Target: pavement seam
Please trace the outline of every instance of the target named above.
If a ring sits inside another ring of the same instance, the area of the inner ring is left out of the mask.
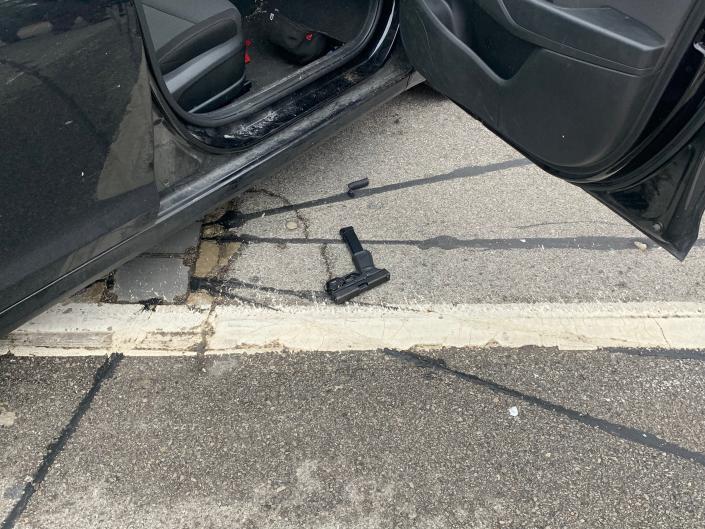
[[[70,420],[64,427],[58,437],[48,445],[44,456],[31,481],[26,483],[21,497],[13,507],[1,524],[0,529],[12,529],[25,510],[34,494],[39,488],[47,476],[52,466],[71,438],[77,430],[81,420],[92,404],[104,381],[112,377],[117,367],[124,357],[119,353],[113,353],[101,365],[94,374],[94,379],[90,389],[86,392],[76,408]]]
[[[414,246],[421,250],[439,249],[444,250],[472,249],[479,250],[569,250],[610,251],[621,250],[638,252],[655,250],[659,247],[647,239],[639,237],[593,236],[522,238],[490,238],[460,239],[453,236],[442,235],[427,239],[365,239],[360,242],[365,245],[400,246]],[[244,244],[287,244],[304,245],[308,244],[341,245],[343,241],[331,238],[301,238],[263,237],[247,234],[224,234],[204,239],[219,242],[240,242]],[[705,246],[705,240],[699,239],[693,246],[697,248]],[[639,249],[635,243],[642,243],[646,245],[646,250]]]
[[[679,360],[705,361],[705,351],[675,349],[652,349],[614,348],[609,348],[605,349],[599,349],[596,351],[602,351],[611,354],[620,354],[628,356],[647,358],[654,358],[666,360]]]
[[[273,310],[279,310],[266,304],[257,301],[245,296],[235,294],[224,290],[223,286],[218,287],[207,282],[200,283],[201,280],[205,281],[209,278],[202,278],[195,274],[196,270],[196,263],[193,264],[189,277],[188,290],[189,294],[199,290],[206,292],[214,298],[226,298],[236,300],[244,304],[248,304],[255,307],[263,308]],[[217,243],[219,252],[218,259],[219,263],[226,260],[225,265],[216,267],[216,275],[211,279],[215,280],[228,272],[239,254],[241,250],[236,251],[232,256],[225,256],[226,245],[229,241],[221,240],[217,240],[211,237],[204,237],[203,232],[205,227],[213,224],[203,223],[201,227],[201,236],[199,240],[199,252],[202,243],[205,241],[211,241]],[[216,299],[214,299],[209,314],[209,318],[213,309]],[[225,214],[231,214],[235,210],[227,210]]]
[[[203,278],[195,276],[190,279],[190,291],[204,291],[212,296],[217,297],[231,299],[239,301],[244,304],[248,304],[252,306],[278,312],[282,310],[275,307],[248,297],[237,294],[228,289],[229,287],[226,281],[212,278]]]
[[[281,200],[285,205],[285,207],[291,208],[297,219],[301,224],[305,241],[311,240],[310,231],[311,222],[289,198],[282,194],[271,191],[264,188],[257,188],[250,191],[253,192],[262,193],[268,196]],[[322,242],[319,250],[326,272],[328,281],[334,277],[332,262],[327,252],[328,246],[328,242]]]
[[[511,397],[549,412],[560,415],[570,420],[601,431],[611,436],[661,452],[705,467],[705,453],[694,451],[645,431],[596,417],[550,401],[537,396],[524,393],[520,391],[481,377],[455,369],[447,364],[442,358],[436,358],[409,351],[402,351],[386,349],[381,352],[392,358],[412,364],[420,368],[433,370],[452,375],[459,379],[482,387],[496,393]]]
[[[312,301],[335,306],[326,294],[321,291],[285,289],[269,285],[249,283],[235,278],[227,279],[210,278],[193,276],[190,285],[191,291],[203,290],[213,295],[217,294],[226,297],[246,302],[258,307],[278,312],[283,309],[236,294],[231,290],[238,288],[248,290],[294,297],[307,301]],[[433,311],[429,309],[421,309],[405,306],[398,306],[383,302],[368,303],[358,300],[354,300],[346,304],[350,307],[359,307],[380,308],[392,311],[405,311],[419,313],[428,313]]]
[[[518,158],[510,160],[482,166],[469,166],[456,169],[447,173],[401,182],[363,189],[356,192],[355,199],[368,197],[394,191],[441,182],[458,179],[482,176],[504,170],[532,165],[533,163],[523,158]],[[226,229],[242,226],[247,221],[267,215],[295,212],[305,209],[342,202],[346,202],[352,200],[346,192],[293,204],[291,203],[283,206],[249,213],[244,213],[235,215],[226,213],[222,218],[208,224],[217,224]]]
[[[227,289],[238,288],[296,297],[306,301],[317,301],[326,302],[329,298],[321,291],[288,289],[246,282],[235,278],[225,279],[197,277],[191,277],[191,290],[203,290],[217,292],[225,297],[236,297]],[[275,308],[264,304],[264,308],[273,309]]]

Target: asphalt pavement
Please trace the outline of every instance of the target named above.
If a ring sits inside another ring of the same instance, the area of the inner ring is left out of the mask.
[[[656,330],[669,342],[660,326],[670,318],[685,336],[680,309],[702,314],[705,260],[702,240],[683,264],[655,246],[632,227],[578,189],[544,173],[432,90],[420,86],[359,121],[233,201],[44,316],[38,329],[2,344],[25,356],[0,355],[0,516],[3,528],[156,528],[165,527],[322,528],[452,527],[475,528],[705,527],[705,352],[638,347],[640,325],[630,330],[637,346],[627,349],[560,350],[543,346],[544,336],[521,348],[501,347],[502,333],[481,348],[424,347],[353,350],[333,340],[329,352],[287,349],[265,319],[320,311],[319,320],[349,323],[351,314],[336,312],[322,291],[328,278],[352,271],[352,263],[337,231],[351,225],[393,280],[357,299],[350,307],[387,324],[398,314],[429,314],[452,331],[446,307],[520,311],[542,306],[541,322],[566,307],[636,306],[649,321],[661,314]],[[266,354],[207,354],[214,341],[231,343],[209,333],[212,313],[235,322],[246,314],[253,328],[267,333]],[[98,346],[119,354],[111,337],[118,320],[93,334],[80,334],[68,321],[77,314],[114,314],[148,329],[134,356],[97,354]],[[165,340],[161,325],[173,314],[204,319],[182,336],[172,333],[168,356],[152,356],[143,340]],[[345,192],[348,182],[368,177],[371,185],[350,199]],[[307,315],[299,335],[321,332]],[[575,325],[570,338],[580,346],[586,330]],[[474,317],[455,325],[472,329]],[[74,357],[71,347],[80,348],[84,357]]]
[[[5,511],[22,498],[24,476],[32,476],[57,423],[72,419],[60,403],[72,401],[81,420],[71,438],[55,450],[56,458],[36,483],[36,490],[20,516],[8,518],[19,528],[234,528],[385,528],[390,527],[467,528],[630,527],[699,528],[705,523],[705,450],[702,411],[705,404],[705,354],[686,359],[660,353],[638,355],[616,351],[564,352],[532,348],[517,350],[450,350],[427,354],[393,351],[324,354],[309,353],[191,358],[111,358],[95,380],[86,362],[4,358],[0,361],[1,399],[18,412],[14,428],[21,434],[2,448]],[[8,387],[36,388],[36,380],[64,378],[70,372],[66,385],[51,385],[53,414],[44,409],[47,396],[15,395]],[[83,389],[99,384],[95,397],[79,403]]]
[[[288,166],[233,203],[223,225],[206,226],[205,234],[219,242],[236,242],[227,249],[228,266],[213,270],[234,303],[253,301],[270,304],[307,303],[321,292],[325,279],[352,271],[352,262],[337,232],[344,226],[353,226],[380,266],[388,267],[394,280],[365,296],[365,302],[407,305],[417,303],[452,303],[701,301],[705,294],[703,275],[705,251],[701,240],[683,264],[647,240],[641,233],[579,189],[541,171],[450,102],[422,86],[372,114]],[[369,177],[371,185],[351,199],[344,193],[348,182]]]
[[[353,265],[339,235],[340,228],[352,225],[377,262],[391,272],[393,281],[365,295],[364,303],[373,305],[628,302],[699,302],[705,297],[705,246],[700,239],[685,262],[679,262],[615,214],[577,188],[543,172],[446,99],[422,85],[394,100],[310,151],[229,204],[211,214],[201,228],[201,241],[194,226],[175,238],[178,248],[168,242],[115,274],[114,279],[91,290],[89,300],[128,302],[159,298],[168,303],[181,303],[193,292],[215,295],[221,303],[250,306],[285,306],[325,302],[323,287],[328,278],[349,273]],[[346,193],[348,183],[368,177],[370,185],[351,198]],[[201,257],[200,267],[194,261],[194,252]]]

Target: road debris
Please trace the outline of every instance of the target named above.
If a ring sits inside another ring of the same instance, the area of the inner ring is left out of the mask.
[[[639,241],[634,241],[634,246],[641,251],[642,251],[644,252],[648,250],[648,245],[643,242]]]
[[[148,299],[139,301],[139,304],[142,305],[142,311],[146,312],[150,311],[155,312],[158,306],[162,305],[165,301],[161,298],[156,297]]]
[[[15,413],[10,411],[2,411],[0,414],[0,427],[10,427],[14,425],[17,417]]]
[[[369,186],[369,178],[363,178],[363,179],[352,182],[348,184],[348,189],[347,193],[350,198],[355,198],[355,191]]]
[[[510,408],[509,408],[508,412],[511,417],[518,417],[519,413],[518,407],[514,406]]]

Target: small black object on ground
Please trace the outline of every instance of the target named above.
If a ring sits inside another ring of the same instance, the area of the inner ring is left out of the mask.
[[[151,298],[137,302],[142,305],[142,311],[147,311],[156,312],[157,307],[164,304],[164,300],[155,296],[154,298]]]
[[[367,187],[369,184],[369,178],[363,178],[363,179],[352,182],[348,184],[348,189],[347,193],[349,197],[354,198],[355,196],[355,191]]]
[[[363,248],[353,228],[345,227],[340,230],[340,234],[351,252],[356,271],[342,277],[332,279],[326,283],[326,291],[335,303],[342,304],[359,295],[390,280],[390,273],[385,269],[380,269],[375,267],[371,253]]]

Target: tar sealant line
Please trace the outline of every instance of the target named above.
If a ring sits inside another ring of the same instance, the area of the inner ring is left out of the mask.
[[[523,158],[519,158],[482,166],[470,166],[456,169],[450,172],[406,181],[393,183],[364,189],[357,192],[357,196],[361,198],[378,195],[390,192],[452,180],[483,176],[500,171],[531,165],[531,162]],[[226,212],[224,216],[209,224],[219,224],[227,229],[240,226],[249,220],[255,219],[265,215],[273,215],[287,213],[352,200],[346,191],[338,194],[314,199],[302,202],[249,213],[242,213]]]
[[[329,304],[314,304],[306,306],[251,307],[220,305],[215,307],[209,319],[209,306],[164,305],[145,312],[140,305],[66,304],[53,308],[12,333],[0,343],[1,350],[17,355],[57,356],[102,355],[117,352],[130,356],[176,356],[204,354],[230,354],[286,351],[354,351],[390,348],[404,350],[429,350],[443,347],[530,346],[556,347],[567,350],[581,350],[601,348],[646,348],[692,350],[705,349],[705,303],[662,303],[562,304],[530,304],[385,307],[336,306]],[[209,337],[205,351],[203,347],[203,329],[207,324]]]
[[[562,416],[570,420],[601,431],[609,435],[665,453],[700,465],[705,467],[705,453],[692,450],[684,446],[671,442],[652,433],[591,415],[533,395],[528,394],[481,377],[452,368],[444,360],[429,357],[415,353],[390,350],[386,350],[382,352],[393,358],[412,363],[418,367],[442,371],[454,376],[461,380],[475,384],[494,392],[520,400],[528,404]]]
[[[25,510],[34,494],[45,479],[55,461],[79,426],[81,420],[86,412],[90,407],[105,380],[111,378],[123,357],[118,354],[111,354],[96,371],[91,388],[86,392],[76,408],[72,416],[56,438],[51,442],[31,480],[26,483],[21,497],[15,504],[6,517],[0,524],[0,529],[12,529]]]
[[[409,246],[424,250],[434,249],[447,250],[467,249],[476,250],[537,250],[575,249],[606,252],[618,250],[627,250],[636,252],[660,249],[645,238],[601,236],[520,238],[461,239],[451,236],[438,236],[434,238],[419,240],[377,239],[368,239],[360,241],[365,245],[400,246]],[[325,238],[306,238],[262,237],[254,235],[225,233],[227,234],[205,239],[220,242],[234,242],[268,244],[318,245],[323,244],[344,244],[339,239]],[[705,241],[699,240],[693,245],[697,247],[705,247]],[[645,250],[640,250],[636,243],[642,244]]]

